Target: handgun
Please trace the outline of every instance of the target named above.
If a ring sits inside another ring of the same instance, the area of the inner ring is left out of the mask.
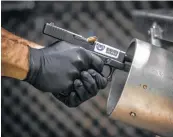
[[[113,47],[103,43],[96,41],[92,42],[88,39],[90,38],[86,38],[80,35],[64,29],[56,26],[55,27],[54,23],[46,23],[43,28],[43,34],[45,34],[52,37],[62,41],[65,41],[72,44],[77,45],[86,49],[100,57],[103,61],[105,66],[109,66],[110,70],[108,75],[107,77],[108,81],[111,81],[112,77],[113,74],[116,69],[124,70],[125,71],[129,71],[132,59],[133,58],[125,53],[125,52]]]

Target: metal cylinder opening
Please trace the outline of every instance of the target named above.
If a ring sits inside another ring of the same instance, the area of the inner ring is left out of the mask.
[[[107,103],[107,112],[112,119],[119,120],[123,122],[134,126],[140,128],[148,130],[162,136],[171,137],[173,136],[173,78],[173,74],[172,70],[173,66],[173,54],[167,50],[153,46],[146,42],[136,39],[134,39],[130,45],[129,50],[128,48],[127,54],[134,55],[131,67],[129,72],[124,72],[120,70],[117,70],[113,79],[112,84]]]

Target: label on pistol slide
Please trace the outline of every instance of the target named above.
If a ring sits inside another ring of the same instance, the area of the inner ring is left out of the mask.
[[[107,45],[99,42],[95,42],[95,46],[94,51],[101,54],[111,57],[112,57],[117,59],[119,55],[120,50],[117,49]]]

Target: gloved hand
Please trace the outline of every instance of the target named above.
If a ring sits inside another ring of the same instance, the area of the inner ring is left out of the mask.
[[[45,92],[50,92],[57,98],[65,104],[70,107],[75,107],[79,105],[83,102],[89,99],[97,94],[99,90],[105,88],[107,84],[107,79],[100,74],[103,68],[103,63],[101,59],[97,56],[81,47],[77,47],[68,43],[61,41],[63,42],[57,42],[48,47],[41,49],[36,49],[30,48],[30,68],[26,79],[24,79],[38,89]]]

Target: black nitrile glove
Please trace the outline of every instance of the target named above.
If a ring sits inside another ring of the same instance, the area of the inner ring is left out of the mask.
[[[50,46],[43,49],[36,49],[30,48],[30,69],[26,79],[24,79],[38,89],[45,92],[50,92],[57,98],[65,104],[70,107],[75,107],[94,96],[98,93],[99,89],[105,88],[107,84],[107,79],[100,74],[103,68],[103,62],[99,57],[88,51],[83,48],[77,47],[68,43],[64,42],[56,42]]]

